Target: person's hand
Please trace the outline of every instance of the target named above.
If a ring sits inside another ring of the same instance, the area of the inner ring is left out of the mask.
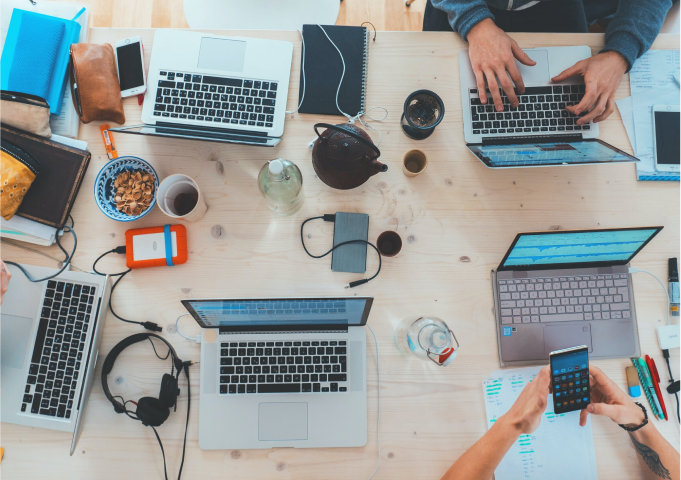
[[[4,294],[8,291],[9,282],[11,278],[11,274],[5,263],[0,260],[0,304],[2,304],[4,298]]]
[[[606,416],[618,424],[637,426],[643,422],[644,416],[642,411],[625,392],[621,390],[618,386],[597,367],[590,365],[591,402],[585,409],[580,412],[580,425],[585,426],[588,414],[601,415]]]
[[[614,110],[615,104],[614,95],[628,66],[627,62],[622,55],[613,51],[606,51],[581,61],[552,78],[552,82],[560,82],[572,76],[577,75],[583,76],[585,85],[585,93],[581,101],[575,105],[569,106],[565,109],[576,116],[588,112],[576,121],[578,126],[590,121],[599,122],[607,118]]]
[[[518,398],[513,405],[504,416],[513,425],[518,429],[520,433],[530,433],[537,429],[547,405],[547,398],[549,394],[550,376],[549,371],[549,367],[545,365],[538,373],[532,381],[523,389]]]
[[[532,66],[536,63],[518,46],[517,42],[512,39],[489,18],[481,21],[471,28],[466,39],[469,44],[469,56],[476,81],[480,99],[482,104],[486,104],[487,100],[485,82],[486,81],[492,96],[497,111],[503,111],[503,107],[499,89],[501,85],[512,106],[517,106],[519,102],[514,87],[514,83],[518,93],[524,93],[524,82],[515,62],[516,58],[525,65]]]

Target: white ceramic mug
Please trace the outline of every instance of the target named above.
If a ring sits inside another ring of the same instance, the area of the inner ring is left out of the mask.
[[[207,210],[207,206],[202,196],[199,188],[197,184],[191,177],[181,174],[174,174],[163,179],[159,186],[157,196],[157,203],[161,211],[166,215],[172,218],[188,221],[196,221],[203,217]]]

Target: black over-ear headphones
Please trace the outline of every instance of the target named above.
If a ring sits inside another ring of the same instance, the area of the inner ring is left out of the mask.
[[[169,415],[171,407],[176,407],[176,402],[180,392],[178,385],[179,377],[183,370],[187,378],[187,396],[188,402],[187,411],[186,428],[189,420],[190,394],[189,367],[193,362],[180,359],[171,344],[161,336],[153,333],[138,333],[124,339],[114,346],[105,359],[102,368],[102,386],[105,396],[112,404],[116,413],[124,413],[132,419],[141,421],[143,425],[152,427],[160,446],[163,457],[165,478],[168,478],[167,474],[164,449],[155,427],[162,425]],[[107,379],[120,353],[128,347],[144,340],[149,340],[157,357],[164,360],[170,356],[172,361],[170,374],[166,373],[162,377],[160,390],[158,398],[147,396],[141,398],[136,402],[129,400],[125,401],[120,395],[113,396],[110,391]],[[168,353],[164,358],[159,355],[151,339],[156,338],[168,346]],[[187,430],[185,429],[182,458],[178,475],[179,480],[181,475],[185,454]],[[125,406],[128,402],[137,404],[135,410],[130,410]]]

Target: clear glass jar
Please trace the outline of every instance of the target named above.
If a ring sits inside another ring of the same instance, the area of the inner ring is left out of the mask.
[[[303,182],[302,175],[298,167],[293,162],[280,158],[268,162],[263,166],[258,175],[258,186],[260,191],[267,200],[270,210],[280,215],[290,215],[294,213],[302,206],[303,200],[303,194],[302,190]]]

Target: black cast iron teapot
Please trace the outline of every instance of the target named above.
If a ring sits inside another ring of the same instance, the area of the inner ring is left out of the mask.
[[[343,124],[335,125],[324,123],[318,123],[313,126],[318,137],[315,141],[312,153],[312,159],[314,170],[322,181],[333,188],[342,189],[350,189],[360,186],[376,173],[387,171],[388,166],[379,162],[380,151],[365,131],[354,124]],[[326,130],[320,134],[318,129],[323,126]]]

